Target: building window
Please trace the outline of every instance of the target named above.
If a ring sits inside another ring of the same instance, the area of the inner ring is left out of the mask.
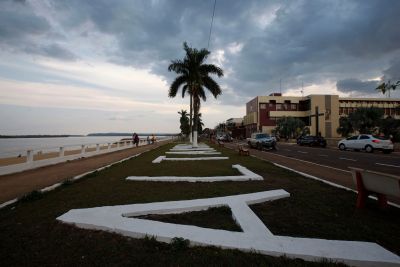
[[[297,104],[291,104],[291,110],[297,110]]]
[[[272,108],[274,107],[274,103],[269,103],[269,107]]]
[[[282,110],[282,104],[276,104],[276,110]]]
[[[266,109],[266,104],[260,104],[260,109]]]

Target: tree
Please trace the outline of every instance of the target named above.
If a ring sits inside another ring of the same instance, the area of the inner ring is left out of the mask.
[[[389,94],[389,98],[390,96],[390,90],[396,90],[397,87],[400,86],[400,81],[395,82],[397,83],[392,84],[389,79],[389,81],[386,84],[385,82],[381,83],[377,88],[376,86],[376,90],[378,90],[382,92],[382,94],[385,94],[387,91]]]
[[[339,122],[339,127],[337,128],[337,132],[339,135],[340,133],[342,137],[346,137],[350,135],[350,134],[354,132],[354,130],[351,122],[348,117],[340,117]]]
[[[169,97],[175,97],[180,87],[182,87],[182,98],[186,97],[185,96],[185,93],[188,92],[190,96],[190,106],[189,129],[189,133],[191,132],[192,126],[192,118],[193,108],[192,99],[193,99],[191,91],[191,83],[189,73],[189,66],[186,58],[183,60],[176,60],[172,61],[168,68],[169,71],[173,71],[181,75],[177,77],[176,78],[172,83],[169,90]],[[184,48],[186,44],[187,43],[184,43]]]
[[[395,141],[400,141],[400,120],[398,119],[393,118],[389,116],[389,117],[386,118],[381,120],[380,123],[379,128],[380,126],[380,132],[381,132],[387,137],[392,136]]]
[[[186,110],[181,110],[181,111],[177,113],[181,115],[180,120],[180,129],[182,134],[186,136],[190,134],[189,121],[188,115]]]
[[[198,126],[197,130],[199,134],[202,134],[203,130],[204,123],[203,123],[201,115],[203,114],[199,113],[198,116]]]
[[[380,125],[379,124],[380,119],[383,117],[384,113],[382,109],[371,107],[367,108],[357,108],[357,110],[349,114],[348,118],[354,130],[357,131],[362,134],[369,134],[373,132],[374,128],[375,128]]]
[[[357,131],[361,134],[370,134],[374,132],[380,125],[382,121],[382,118],[384,114],[383,110],[378,108],[373,107],[365,108],[362,107],[351,113],[350,113],[348,117],[341,117],[339,120],[339,126],[336,131],[344,137],[352,133]]]
[[[209,75],[214,74],[219,77],[223,76],[223,70],[212,64],[205,64],[204,62],[210,53],[208,50],[204,49],[199,50],[188,46],[186,42],[184,42],[183,47],[186,53],[184,60],[173,60],[168,68],[169,71],[173,71],[179,75],[170,86],[169,97],[175,97],[180,87],[182,86],[182,97],[187,90],[192,97],[193,101],[192,105],[193,105],[194,120],[193,127],[194,131],[193,146],[197,147],[197,142],[198,115],[200,110],[201,99],[206,102],[206,94],[204,89],[206,89],[216,98],[222,94],[220,87]]]
[[[297,118],[291,117],[286,117],[286,116],[277,120],[277,126],[275,130],[278,132],[281,137],[289,138],[296,137],[307,131],[305,125],[305,123],[301,120]]]

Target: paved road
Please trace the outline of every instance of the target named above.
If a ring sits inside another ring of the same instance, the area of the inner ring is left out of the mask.
[[[398,152],[390,154],[384,154],[380,151],[376,151],[373,153],[367,153],[363,151],[341,151],[336,148],[325,148],[302,146],[295,144],[278,143],[278,151],[269,151],[269,153],[273,153],[279,156],[292,158],[311,162],[347,171],[349,166],[355,167],[387,173],[400,175],[400,153]]]
[[[362,168],[382,172],[396,174],[400,174],[400,153],[384,154],[381,152],[377,151],[373,153],[368,153],[361,151],[340,151],[339,149],[333,148],[306,147],[295,144],[290,145],[282,143],[279,144],[279,149],[276,153],[280,155],[304,160],[344,170],[348,170],[349,166]]]
[[[249,150],[251,155],[294,170],[300,172],[355,190],[355,186],[353,182],[351,173],[348,167],[350,166],[368,169],[398,175],[400,174],[400,153],[396,152],[388,155],[378,152],[372,153],[345,151],[341,151],[335,148],[324,148],[299,146],[296,144],[278,143],[278,151],[261,151],[254,149]],[[237,144],[233,143],[226,144],[227,148],[237,149]],[[394,198],[389,198],[393,203],[400,204],[400,199]]]

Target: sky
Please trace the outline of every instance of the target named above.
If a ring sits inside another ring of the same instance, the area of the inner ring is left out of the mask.
[[[207,61],[224,69],[224,77],[213,77],[220,84],[223,94],[216,99],[210,94],[200,106],[205,127],[214,127],[230,118],[245,116],[245,103],[258,95],[267,95],[274,92],[281,92],[285,95],[299,96],[313,94],[337,94],[344,97],[387,97],[376,91],[376,86],[383,81],[400,81],[400,0],[333,0],[293,1],[217,0],[211,35],[210,30],[214,0],[113,0],[0,0],[0,134],[85,134],[93,132],[179,132],[179,110],[189,110],[189,98],[168,98],[168,89],[176,74],[167,71],[171,60],[184,58],[183,41],[195,48],[208,48],[211,53]],[[399,88],[390,97],[400,97]]]

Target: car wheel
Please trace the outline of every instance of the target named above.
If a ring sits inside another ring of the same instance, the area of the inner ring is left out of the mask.
[[[262,150],[262,144],[261,143],[257,143],[257,148],[258,150]]]
[[[372,153],[373,151],[373,147],[369,145],[365,146],[365,151],[368,153]]]
[[[346,148],[344,144],[340,144],[339,147],[340,150],[345,150]]]
[[[277,150],[276,146],[276,142],[273,142],[271,146],[272,151],[273,150]]]

